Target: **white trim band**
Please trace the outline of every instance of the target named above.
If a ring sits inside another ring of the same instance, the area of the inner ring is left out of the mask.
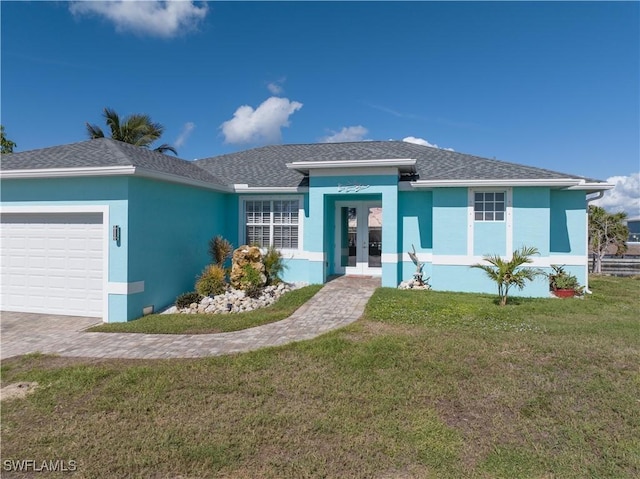
[[[114,294],[129,295],[144,292],[145,288],[145,281],[140,281],[136,282],[132,282],[128,283],[124,282],[107,282],[107,294]]]

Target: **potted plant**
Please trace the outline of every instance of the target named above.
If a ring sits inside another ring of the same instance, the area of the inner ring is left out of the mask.
[[[579,283],[576,276],[568,273],[564,268],[564,266],[555,265],[551,265],[552,273],[548,274],[549,282],[549,286],[554,295],[561,298],[571,297],[582,294],[584,288]]]

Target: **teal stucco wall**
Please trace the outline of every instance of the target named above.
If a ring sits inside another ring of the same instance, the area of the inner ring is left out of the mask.
[[[109,232],[113,225],[127,225],[129,220],[128,211],[129,181],[127,177],[83,177],[73,178],[2,179],[1,200],[3,206],[23,206],[36,207],[100,205],[109,207]],[[110,240],[108,250],[109,260],[106,281],[113,283],[128,283],[128,262],[129,240],[127,234],[122,234],[120,244]],[[133,318],[128,316],[127,307],[127,295],[108,294],[107,300],[109,305],[108,317],[102,319],[109,321],[125,321]]]
[[[106,320],[110,322],[128,321],[141,316],[143,307],[153,305],[156,311],[173,302],[178,294],[193,290],[195,278],[208,261],[207,242],[215,234],[229,235],[231,224],[237,225],[237,216],[228,217],[230,196],[213,191],[170,183],[133,177],[114,176],[110,177],[88,177],[2,180],[1,198],[3,206],[68,206],[101,205],[109,208],[109,233],[115,224],[121,228],[120,242],[109,239],[108,255],[107,288],[115,284],[121,286],[144,281],[144,291],[127,294],[106,292],[109,308]]]
[[[171,304],[179,294],[193,290],[196,277],[211,260],[208,254],[208,241],[217,234],[229,238],[237,220],[229,217],[231,197],[224,193],[177,184],[140,178],[131,178],[129,188],[129,222],[128,226],[129,254],[129,282],[145,281],[145,292],[129,296],[128,318],[141,316],[143,307],[153,306],[156,311]]]
[[[466,188],[442,188],[433,190],[433,255],[467,255],[467,201],[468,194]]]
[[[382,285],[396,287],[399,281],[399,267],[397,256],[399,251],[398,234],[398,174],[356,174],[316,175],[312,173],[309,180],[309,212],[310,220],[305,228],[305,250],[312,254],[312,258],[309,262],[309,283],[323,283],[331,272],[330,260],[335,249],[335,232],[326,227],[332,223],[328,219],[335,214],[335,201],[367,201],[374,199],[381,202],[383,214],[382,243]],[[344,185],[359,185],[360,188],[345,188]]]
[[[303,213],[300,218],[302,230],[302,249],[285,257],[284,281],[323,283],[334,271],[336,244],[335,210],[337,201],[375,201],[381,203],[383,210],[382,246],[382,286],[395,287],[401,281],[412,277],[416,267],[403,257],[414,245],[418,254],[427,259],[423,271],[435,290],[495,293],[496,286],[479,271],[469,267],[485,254],[507,255],[509,242],[514,250],[524,245],[537,247],[541,254],[537,258],[543,270],[550,271],[549,264],[564,264],[585,285],[587,281],[586,207],[584,191],[551,190],[545,187],[517,187],[512,190],[512,227],[509,232],[506,222],[477,222],[469,218],[469,190],[465,188],[437,188],[433,190],[398,191],[398,177],[394,174],[356,174],[316,175],[311,173],[309,193],[291,195],[302,199]],[[103,205],[109,208],[109,231],[114,224],[121,227],[121,242],[109,241],[109,260],[108,279],[109,283],[134,284],[144,281],[144,291],[130,294],[108,294],[109,321],[127,321],[141,316],[144,307],[153,306],[156,311],[173,302],[178,294],[193,289],[196,277],[208,262],[207,245],[210,238],[220,233],[237,247],[242,239],[241,198],[252,197],[247,194],[230,194],[194,187],[136,177],[109,177],[57,178],[18,180],[3,180],[0,192],[3,205]],[[540,278],[519,294],[525,296],[548,296],[548,286],[545,278]],[[343,185],[361,185],[361,189],[345,189]],[[284,197],[288,195],[264,195],[260,197]]]

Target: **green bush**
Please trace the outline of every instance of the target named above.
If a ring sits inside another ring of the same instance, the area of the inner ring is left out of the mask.
[[[177,308],[182,309],[188,307],[193,303],[198,303],[202,300],[202,296],[198,292],[192,291],[194,292],[190,292],[184,293],[178,296],[175,303]]]
[[[281,276],[282,272],[286,269],[286,265],[284,264],[281,252],[273,246],[270,245],[263,257],[263,263],[265,266],[267,278],[267,283],[268,285],[280,283],[282,281]]]
[[[246,296],[253,298],[259,297],[263,287],[263,281],[260,272],[254,268],[250,264],[246,264],[242,269],[244,274],[241,283],[241,289],[245,291]]]
[[[196,283],[196,291],[204,296],[215,296],[224,293],[226,286],[225,270],[221,266],[214,264],[206,266]]]
[[[551,265],[552,273],[547,274],[549,281],[550,290],[554,291],[559,290],[573,290],[578,294],[582,294],[585,288],[580,285],[576,276],[569,273],[565,270],[564,265]]]

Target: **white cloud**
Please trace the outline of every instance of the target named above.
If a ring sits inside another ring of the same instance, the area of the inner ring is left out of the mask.
[[[278,95],[282,93],[283,91],[283,87],[276,82],[272,82],[267,85],[268,90],[274,95]]]
[[[331,135],[321,138],[321,142],[327,143],[348,142],[353,142],[362,141],[368,132],[367,128],[360,125],[357,126],[343,127],[339,132],[333,131]]]
[[[224,122],[220,127],[225,138],[225,143],[241,144],[246,143],[253,143],[272,144],[281,142],[281,128],[290,126],[289,117],[304,105],[300,102],[278,97],[270,97],[254,110],[251,106],[243,105],[236,110],[232,119]]]
[[[614,188],[605,192],[603,198],[590,203],[602,207],[613,214],[620,211],[625,211],[629,217],[635,217],[640,216],[640,173],[637,172],[627,176],[614,176],[607,179],[608,183],[616,184]]]
[[[194,129],[196,125],[192,122],[187,122],[183,127],[177,139],[175,140],[174,145],[178,148],[182,146],[186,141]]]
[[[267,85],[268,90],[274,95],[281,95],[284,91],[283,85],[286,80],[286,76],[281,78],[275,81],[271,82]]]
[[[118,32],[130,31],[134,33],[162,37],[171,37],[196,28],[206,15],[208,10],[206,3],[202,3],[198,6],[193,1],[146,1],[124,0],[115,0],[111,1],[84,1],[72,2],[69,7],[71,13],[78,16],[83,15],[94,15],[101,16],[112,22]]]
[[[430,147],[437,148],[449,151],[456,151],[451,148],[441,148],[436,144],[432,144],[428,141],[424,139],[411,136],[407,136],[409,137],[405,137],[402,141],[406,142]]]

